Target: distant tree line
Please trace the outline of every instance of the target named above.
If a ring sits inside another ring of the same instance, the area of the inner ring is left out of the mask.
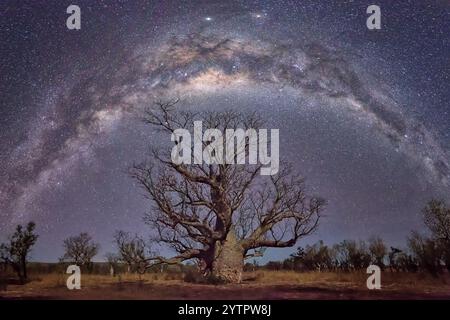
[[[375,236],[366,241],[345,240],[337,244],[329,246],[322,241],[303,247],[299,247],[295,253],[283,261],[271,261],[265,265],[267,269],[278,270],[319,271],[352,271],[365,269],[372,264],[379,266],[382,270],[388,269],[395,272],[428,272],[434,275],[450,270],[450,210],[443,201],[431,200],[423,210],[424,221],[429,231],[429,237],[413,231],[407,240],[407,248],[401,249],[387,246],[381,238]],[[247,269],[253,268],[251,264],[247,264]]]
[[[288,258],[282,261],[270,261],[263,268],[274,270],[316,271],[342,271],[346,272],[363,270],[373,263],[383,270],[388,270],[392,272],[427,272],[436,275],[450,270],[450,209],[443,201],[431,200],[423,210],[423,216],[424,222],[429,232],[427,236],[413,231],[407,240],[407,248],[388,247],[380,237],[373,237],[366,241],[345,240],[337,244],[327,245],[322,241],[299,248]],[[175,269],[162,265],[150,265],[151,261],[148,257],[155,254],[143,238],[123,231],[117,231],[113,238],[118,252],[106,254],[106,262],[101,264],[103,273],[105,264],[113,276],[117,271],[136,273],[152,272]],[[0,244],[0,275],[5,272],[8,266],[15,272],[20,282],[25,283],[28,277],[27,267],[32,246],[36,243],[38,236],[35,232],[35,223],[31,222],[24,226],[18,225],[13,233],[5,243]],[[86,272],[95,272],[92,260],[98,253],[99,247],[88,233],[81,233],[76,236],[69,237],[62,242],[65,252],[60,259],[60,264],[75,264],[79,266]],[[251,263],[246,263],[245,270],[254,270],[261,267]],[[192,269],[192,265],[181,266],[180,270]]]

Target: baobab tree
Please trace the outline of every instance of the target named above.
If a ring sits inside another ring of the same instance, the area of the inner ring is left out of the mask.
[[[310,234],[317,228],[324,201],[319,198],[306,196],[303,179],[286,164],[276,175],[266,176],[259,175],[261,164],[196,163],[190,164],[178,164],[171,160],[171,150],[173,144],[170,148],[153,146],[151,159],[141,164],[133,166],[131,174],[143,188],[153,204],[152,208],[145,216],[146,223],[150,225],[155,233],[154,241],[171,247],[177,253],[172,257],[154,256],[148,257],[149,266],[160,263],[169,264],[176,264],[186,260],[195,259],[203,272],[225,282],[240,282],[245,258],[261,255],[264,249],[269,247],[278,248],[294,246],[300,238]],[[145,112],[144,122],[168,134],[168,138],[179,128],[190,129],[196,119],[202,119],[204,127],[222,130],[223,133],[227,129],[243,129],[246,134],[241,141],[235,141],[237,146],[242,142],[244,149],[236,148],[234,156],[236,160],[240,152],[247,154],[250,149],[252,141],[249,137],[249,130],[261,129],[264,121],[256,114],[246,114],[233,111],[199,113],[177,110],[177,101],[158,102]],[[206,147],[212,142],[203,136],[202,146]],[[191,154],[195,154],[194,146]]]

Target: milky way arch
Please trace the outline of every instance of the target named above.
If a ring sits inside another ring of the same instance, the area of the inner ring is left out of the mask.
[[[159,97],[214,94],[215,90],[230,87],[264,86],[293,89],[303,97],[319,98],[333,110],[336,101],[341,102],[339,112],[350,112],[363,121],[367,121],[374,126],[391,141],[393,147],[406,154],[424,167],[425,176],[429,176],[432,182],[448,186],[449,180],[449,166],[448,157],[427,129],[418,122],[404,114],[395,100],[373,83],[363,74],[357,73],[353,67],[337,50],[329,48],[317,42],[298,44],[272,43],[243,38],[234,38],[196,34],[170,38],[156,50],[141,47],[116,65],[99,68],[88,75],[83,74],[77,82],[48,98],[40,116],[45,120],[40,127],[31,126],[27,140],[16,148],[9,159],[10,167],[8,177],[2,184],[2,196],[9,199],[10,210],[24,212],[29,202],[63,176],[67,177],[71,167],[76,166],[78,161],[91,161],[96,144],[100,143],[123,117],[129,117],[135,110]],[[19,171],[26,171],[27,175],[18,175]]]

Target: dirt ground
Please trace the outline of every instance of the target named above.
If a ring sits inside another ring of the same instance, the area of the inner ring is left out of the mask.
[[[417,275],[404,275],[396,274],[385,277],[383,286],[381,290],[368,290],[365,285],[366,276],[362,274],[353,275],[349,274],[339,275],[327,273],[294,274],[273,271],[255,275],[248,275],[242,284],[234,285],[211,285],[187,283],[173,275],[150,275],[140,279],[135,276],[119,277],[97,276],[85,276],[80,290],[68,290],[65,284],[66,275],[40,275],[25,285],[9,284],[6,291],[0,291],[0,299],[139,299],[178,300],[182,299],[195,300],[228,299],[241,300],[305,299],[450,299],[450,281],[448,277],[438,279]]]

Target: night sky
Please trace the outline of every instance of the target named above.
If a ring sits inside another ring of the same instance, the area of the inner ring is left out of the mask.
[[[329,203],[317,233],[298,244],[319,240],[332,243],[347,239],[366,239],[372,235],[380,235],[391,245],[403,245],[411,229],[422,230],[421,209],[432,196],[450,200],[450,1],[79,1],[2,1],[0,6],[0,240],[4,240],[15,224],[35,220],[40,238],[32,253],[35,260],[54,261],[63,254],[63,238],[87,231],[101,244],[100,260],[106,252],[113,250],[112,235],[117,228],[146,236],[150,231],[141,218],[151,205],[126,171],[132,164],[147,159],[149,145],[157,143],[171,149],[170,136],[160,136],[139,121],[139,114],[157,99],[180,98],[179,107],[194,110],[222,110],[230,108],[260,112],[270,128],[280,128],[280,154],[306,177],[309,193],[325,197]],[[366,9],[371,3],[381,6],[382,30],[368,30]],[[72,3],[81,7],[81,30],[68,30],[66,9]],[[269,250],[267,259],[277,259],[291,253],[292,249]]]

